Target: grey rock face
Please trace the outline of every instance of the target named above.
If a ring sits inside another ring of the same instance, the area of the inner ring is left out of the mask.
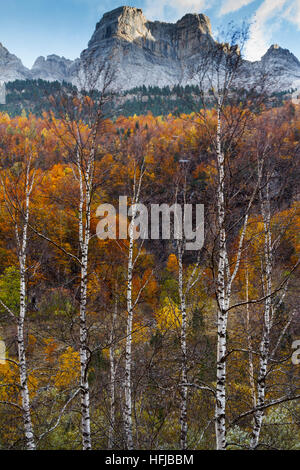
[[[24,80],[25,79],[36,79],[40,78],[44,80],[53,81],[57,80],[60,81],[71,81],[73,71],[72,69],[73,61],[55,55],[51,55],[46,58],[40,57],[36,60],[31,70],[30,70],[24,66],[19,58],[12,54],[0,43],[0,80],[6,82],[18,79]]]
[[[31,78],[30,71],[22,64],[21,60],[11,53],[0,43],[0,80],[5,81],[3,82],[12,81],[18,79],[26,79]]]
[[[257,74],[261,73],[269,77],[269,79],[273,84],[273,90],[286,90],[290,88],[300,88],[300,62],[290,51],[282,48],[276,44],[273,44],[259,61],[253,62],[244,61],[243,68],[244,74],[250,81],[254,79]]]
[[[278,88],[283,88],[284,86],[294,88],[300,88],[300,63],[298,59],[288,50],[282,48],[276,44],[271,46],[261,60],[261,65],[265,70],[273,75],[275,80],[277,79],[279,85]]]
[[[71,81],[70,71],[73,61],[60,57],[56,55],[49,55],[46,59],[42,56],[37,59],[32,67],[31,72],[33,78],[40,78],[44,80],[51,81],[64,81]]]
[[[261,60],[262,64],[269,66],[277,66],[279,70],[279,68],[283,68],[287,66],[291,68],[294,67],[297,71],[300,66],[300,62],[289,50],[281,48],[279,45],[275,44],[270,47]]]
[[[143,85],[171,86],[177,84],[185,85],[192,82],[189,72],[191,68],[200,63],[203,52],[217,44],[213,39],[209,17],[202,14],[188,14],[174,24],[156,21],[152,22],[147,20],[140,9],[129,7],[122,7],[105,14],[98,24],[86,50],[81,55],[81,60],[88,58],[96,63],[102,61],[106,58],[112,62],[116,69],[117,80],[116,85],[118,89],[127,89]],[[255,62],[243,61],[242,74],[240,84],[246,87],[260,72],[274,77],[273,89],[285,89],[300,86],[300,63],[296,57],[288,51],[273,44],[260,61]]]
[[[98,64],[108,60],[116,71],[116,81],[115,86],[119,91],[143,85],[170,86],[177,84],[185,85],[191,82],[189,71],[200,63],[203,52],[212,49],[217,45],[212,36],[210,21],[208,17],[202,14],[188,14],[175,23],[167,23],[147,20],[141,9],[125,6],[106,13],[98,23],[87,48],[81,54],[80,58],[73,61],[54,55],[38,58],[30,72],[17,57],[11,54],[1,44],[0,49],[0,80],[9,81],[18,78],[40,78],[51,81],[55,80],[71,82],[78,85],[77,76],[83,62],[87,60],[96,68]],[[287,50],[273,44],[260,61],[255,62],[243,61],[241,85],[247,85],[260,71],[276,78],[275,89],[300,88],[300,63],[296,57]]]
[[[105,57],[112,57],[117,70],[117,86],[126,89],[141,85],[155,85],[159,86],[170,85],[183,82],[188,61],[197,56],[203,47],[214,44],[211,32],[210,20],[205,15],[191,14],[186,15],[175,24],[148,21],[140,9],[129,7],[121,7],[104,15],[101,21],[96,25],[96,29],[86,49],[81,55],[82,60],[91,57],[96,61],[100,61]]]

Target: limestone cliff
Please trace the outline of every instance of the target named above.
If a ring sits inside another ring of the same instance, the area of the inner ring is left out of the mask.
[[[73,61],[58,56],[53,54],[48,56],[46,58],[42,56],[37,59],[32,67],[31,72],[33,78],[40,78],[44,80],[51,81],[64,81],[71,81],[71,68]]]
[[[0,45],[0,80],[7,81],[30,78],[40,78],[51,81],[55,80],[71,82],[77,84],[76,77],[82,61],[88,59],[94,68],[103,61],[109,61],[116,72],[116,87],[119,91],[123,89],[130,89],[140,85],[172,86],[176,84],[186,85],[191,82],[190,70],[199,64],[204,53],[214,49],[217,44],[213,38],[209,18],[203,14],[188,14],[175,23],[167,23],[156,21],[148,21],[141,9],[125,6],[116,9],[103,15],[102,19],[98,22],[87,48],[75,62],[56,55],[51,55],[46,58],[39,57],[31,70],[26,69],[17,57],[9,53],[7,49]],[[244,86],[251,82],[259,72],[263,71],[276,79],[278,89],[284,89],[300,87],[300,64],[297,58],[287,50],[274,45],[267,52],[260,61],[254,62],[244,61],[241,83]],[[223,53],[226,54],[226,46]]]
[[[98,24],[86,50],[82,53],[81,58],[92,56],[94,61],[101,60],[105,57],[112,57],[117,69],[118,83],[124,88],[131,88],[138,85],[155,85],[160,86],[184,82],[189,60],[196,60],[203,47],[214,44],[211,31],[211,26],[208,17],[202,14],[187,14],[175,24],[156,21],[152,22],[147,20],[140,9],[129,7],[121,7],[104,15]]]
[[[22,64],[21,60],[11,53],[0,43],[0,80],[5,82],[14,80],[19,79],[24,79],[31,78],[30,71]]]

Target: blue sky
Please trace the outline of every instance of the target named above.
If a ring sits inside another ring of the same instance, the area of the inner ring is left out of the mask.
[[[215,35],[231,21],[237,23],[246,20],[250,22],[250,37],[245,50],[246,56],[251,60],[259,59],[266,51],[271,44],[276,43],[292,52],[300,59],[300,0],[139,0],[122,2],[122,0],[0,0],[0,41],[10,52],[15,54],[22,59],[25,66],[30,67],[38,56],[54,53],[72,59],[76,58],[86,46],[94,30],[96,24],[105,12],[125,4],[142,8],[147,18],[151,20],[155,19],[175,22],[187,12],[203,12],[210,17]]]

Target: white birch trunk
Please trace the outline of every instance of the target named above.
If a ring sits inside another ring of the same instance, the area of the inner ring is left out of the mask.
[[[129,226],[129,246],[128,259],[127,282],[127,321],[126,340],[125,363],[125,378],[124,389],[125,393],[124,416],[124,420],[125,442],[127,450],[133,450],[132,417],[132,398],[131,379],[132,357],[132,335],[133,313],[132,287],[133,271],[133,251],[134,247],[133,228],[132,221]],[[135,218],[135,211],[133,211],[132,220]]]
[[[22,253],[20,260],[20,314],[18,320],[17,331],[18,353],[19,366],[20,382],[22,402],[23,416],[26,444],[27,450],[35,450],[35,442],[31,417],[30,398],[29,396],[28,383],[27,364],[24,337],[24,325],[26,313],[26,290],[25,271],[26,271],[25,258],[26,254]],[[26,240],[25,236],[24,240]]]
[[[256,408],[256,394],[254,376],[253,351],[252,353],[253,344],[252,346],[251,328],[250,317],[249,303],[248,305],[249,299],[249,280],[248,267],[246,267],[246,303],[247,301],[246,308],[246,321],[247,337],[248,357],[249,379],[252,397],[253,408]]]
[[[254,190],[249,202],[244,218],[243,226],[240,236],[236,259],[232,273],[230,268],[227,248],[227,244],[225,220],[225,161],[224,154],[222,150],[221,117],[221,109],[222,107],[221,96],[220,94],[218,99],[217,116],[216,153],[217,158],[218,176],[217,205],[217,209],[219,236],[218,269],[217,278],[217,298],[218,302],[217,323],[217,374],[216,395],[215,416],[216,450],[225,450],[227,445],[226,440],[226,373],[227,351],[227,333],[228,313],[230,306],[232,284],[237,274],[240,263],[249,214],[258,186]]]
[[[80,315],[80,378],[81,400],[82,424],[82,432],[83,450],[91,450],[91,441],[90,418],[90,395],[88,379],[88,367],[89,355],[87,346],[88,342],[88,334],[86,318],[87,288],[87,278],[88,274],[87,270],[88,262],[88,248],[86,245],[82,254],[81,283]]]
[[[30,197],[34,180],[34,176],[32,177],[32,181],[29,180],[30,164],[30,160],[26,169],[26,184],[25,189],[26,193],[24,221],[22,229],[21,240],[19,234],[18,228],[16,225],[16,235],[18,247],[18,252],[20,275],[20,290],[19,294],[20,298],[20,305],[19,316],[17,324],[17,332],[18,354],[19,365],[20,385],[22,404],[24,428],[27,450],[35,450],[36,446],[33,431],[31,415],[30,397],[28,387],[28,376],[24,335],[24,326],[27,309],[26,300],[26,255],[28,236],[29,211]]]
[[[83,450],[92,450],[91,436],[90,413],[90,393],[88,379],[88,366],[90,355],[88,348],[88,333],[86,313],[87,301],[88,269],[88,259],[90,235],[91,185],[92,186],[93,155],[91,151],[87,168],[83,173],[79,153],[77,156],[77,164],[79,176],[80,191],[79,212],[79,239],[81,251],[81,275],[80,298],[80,380],[81,402],[81,426]]]
[[[25,180],[24,189],[24,205],[14,193],[14,187],[8,195],[7,187],[1,177],[1,182],[3,189],[5,202],[9,213],[14,223],[16,241],[19,266],[20,281],[19,286],[19,299],[20,303],[19,310],[19,315],[17,316],[8,309],[17,324],[17,343],[19,372],[21,403],[26,449],[31,450],[36,450],[36,443],[33,430],[31,407],[28,380],[28,371],[25,342],[25,323],[27,312],[27,286],[26,282],[27,262],[28,233],[30,209],[30,199],[35,181],[35,171],[32,164],[32,153],[26,151],[24,158],[24,176]]]
[[[183,280],[183,245],[182,241],[178,241],[178,257],[179,271],[178,275],[179,287],[180,307],[181,323],[181,393],[180,416],[180,429],[181,427],[180,442],[181,450],[187,450],[187,433],[188,429],[187,420],[187,399],[188,389],[186,384],[188,383],[187,376],[187,344],[186,339],[187,329],[186,306],[186,300],[184,291]]]
[[[259,407],[264,406],[265,402],[266,386],[266,379],[268,367],[268,363],[270,354],[270,334],[272,318],[272,300],[271,296],[272,290],[272,255],[270,217],[270,206],[268,188],[267,186],[267,200],[265,201],[261,200],[261,209],[264,225],[264,255],[265,277],[265,292],[266,298],[264,308],[263,334],[260,346],[259,370],[257,388],[257,406]],[[264,415],[264,410],[257,410],[254,415],[254,422],[250,445],[252,449],[256,449],[259,443],[260,434]]]
[[[132,359],[132,338],[133,316],[133,311],[140,294],[137,297],[133,302],[133,294],[132,287],[134,265],[139,255],[139,251],[134,260],[134,223],[133,223],[137,213],[136,205],[139,201],[142,183],[145,170],[145,162],[143,158],[140,168],[140,173],[138,179],[136,178],[137,172],[137,166],[135,170],[133,187],[132,208],[132,219],[129,225],[129,244],[128,255],[127,278],[127,318],[126,339],[125,362],[125,373],[124,390],[125,394],[124,413],[124,421],[125,443],[127,450],[132,450],[133,448],[132,403],[132,386],[131,381]]]
[[[226,268],[228,264],[226,244],[225,217],[225,199],[224,192],[225,164],[224,157],[221,146],[221,128],[220,105],[220,98],[218,105],[217,140],[217,152],[218,174],[219,180],[218,184],[217,199],[219,238],[219,255],[217,281],[218,313],[217,322],[217,376],[216,395],[215,418],[216,446],[217,450],[224,450],[226,447],[226,426],[225,422],[226,410],[226,363],[227,341],[227,324],[229,301],[229,294],[226,287]]]
[[[118,305],[117,296],[115,302],[115,307],[113,313],[111,332],[110,339],[109,357],[110,365],[110,421],[109,426],[108,445],[108,449],[113,449],[114,443],[115,421],[115,376],[116,372],[115,361],[115,324],[116,324]]]

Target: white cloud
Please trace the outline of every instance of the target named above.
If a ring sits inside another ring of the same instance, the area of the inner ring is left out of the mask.
[[[293,0],[291,4],[289,5],[288,6],[284,14],[284,18],[293,23],[300,29],[300,1],[298,0]]]
[[[248,4],[253,3],[254,0],[223,0],[219,14],[220,16],[233,12],[237,11],[241,8],[248,5]]]
[[[273,42],[280,42],[280,38],[276,41],[272,40],[274,33],[279,30],[283,19],[295,25],[300,29],[300,0],[261,0],[259,6],[250,21],[249,37],[245,49],[246,58],[251,61],[258,60],[265,54],[267,50]],[[237,11],[243,7],[252,4],[255,0],[155,0],[145,0],[145,5],[143,9],[145,16],[151,20],[160,20],[175,21],[187,13],[196,13],[206,12],[214,7],[220,16]]]
[[[284,17],[291,4],[291,0],[264,0],[256,12],[252,20],[249,33],[250,37],[246,45],[245,53],[247,59],[252,61],[259,60],[271,44],[272,36],[275,30],[279,28],[281,19]],[[299,0],[295,0],[298,4]]]
[[[173,16],[172,20],[177,20],[181,16],[187,13],[201,13],[208,8],[213,4],[214,0],[208,1],[210,0],[146,0],[145,6],[143,9],[145,16],[151,20],[161,20],[165,19],[166,13],[165,15],[167,9],[170,8],[170,16]]]

